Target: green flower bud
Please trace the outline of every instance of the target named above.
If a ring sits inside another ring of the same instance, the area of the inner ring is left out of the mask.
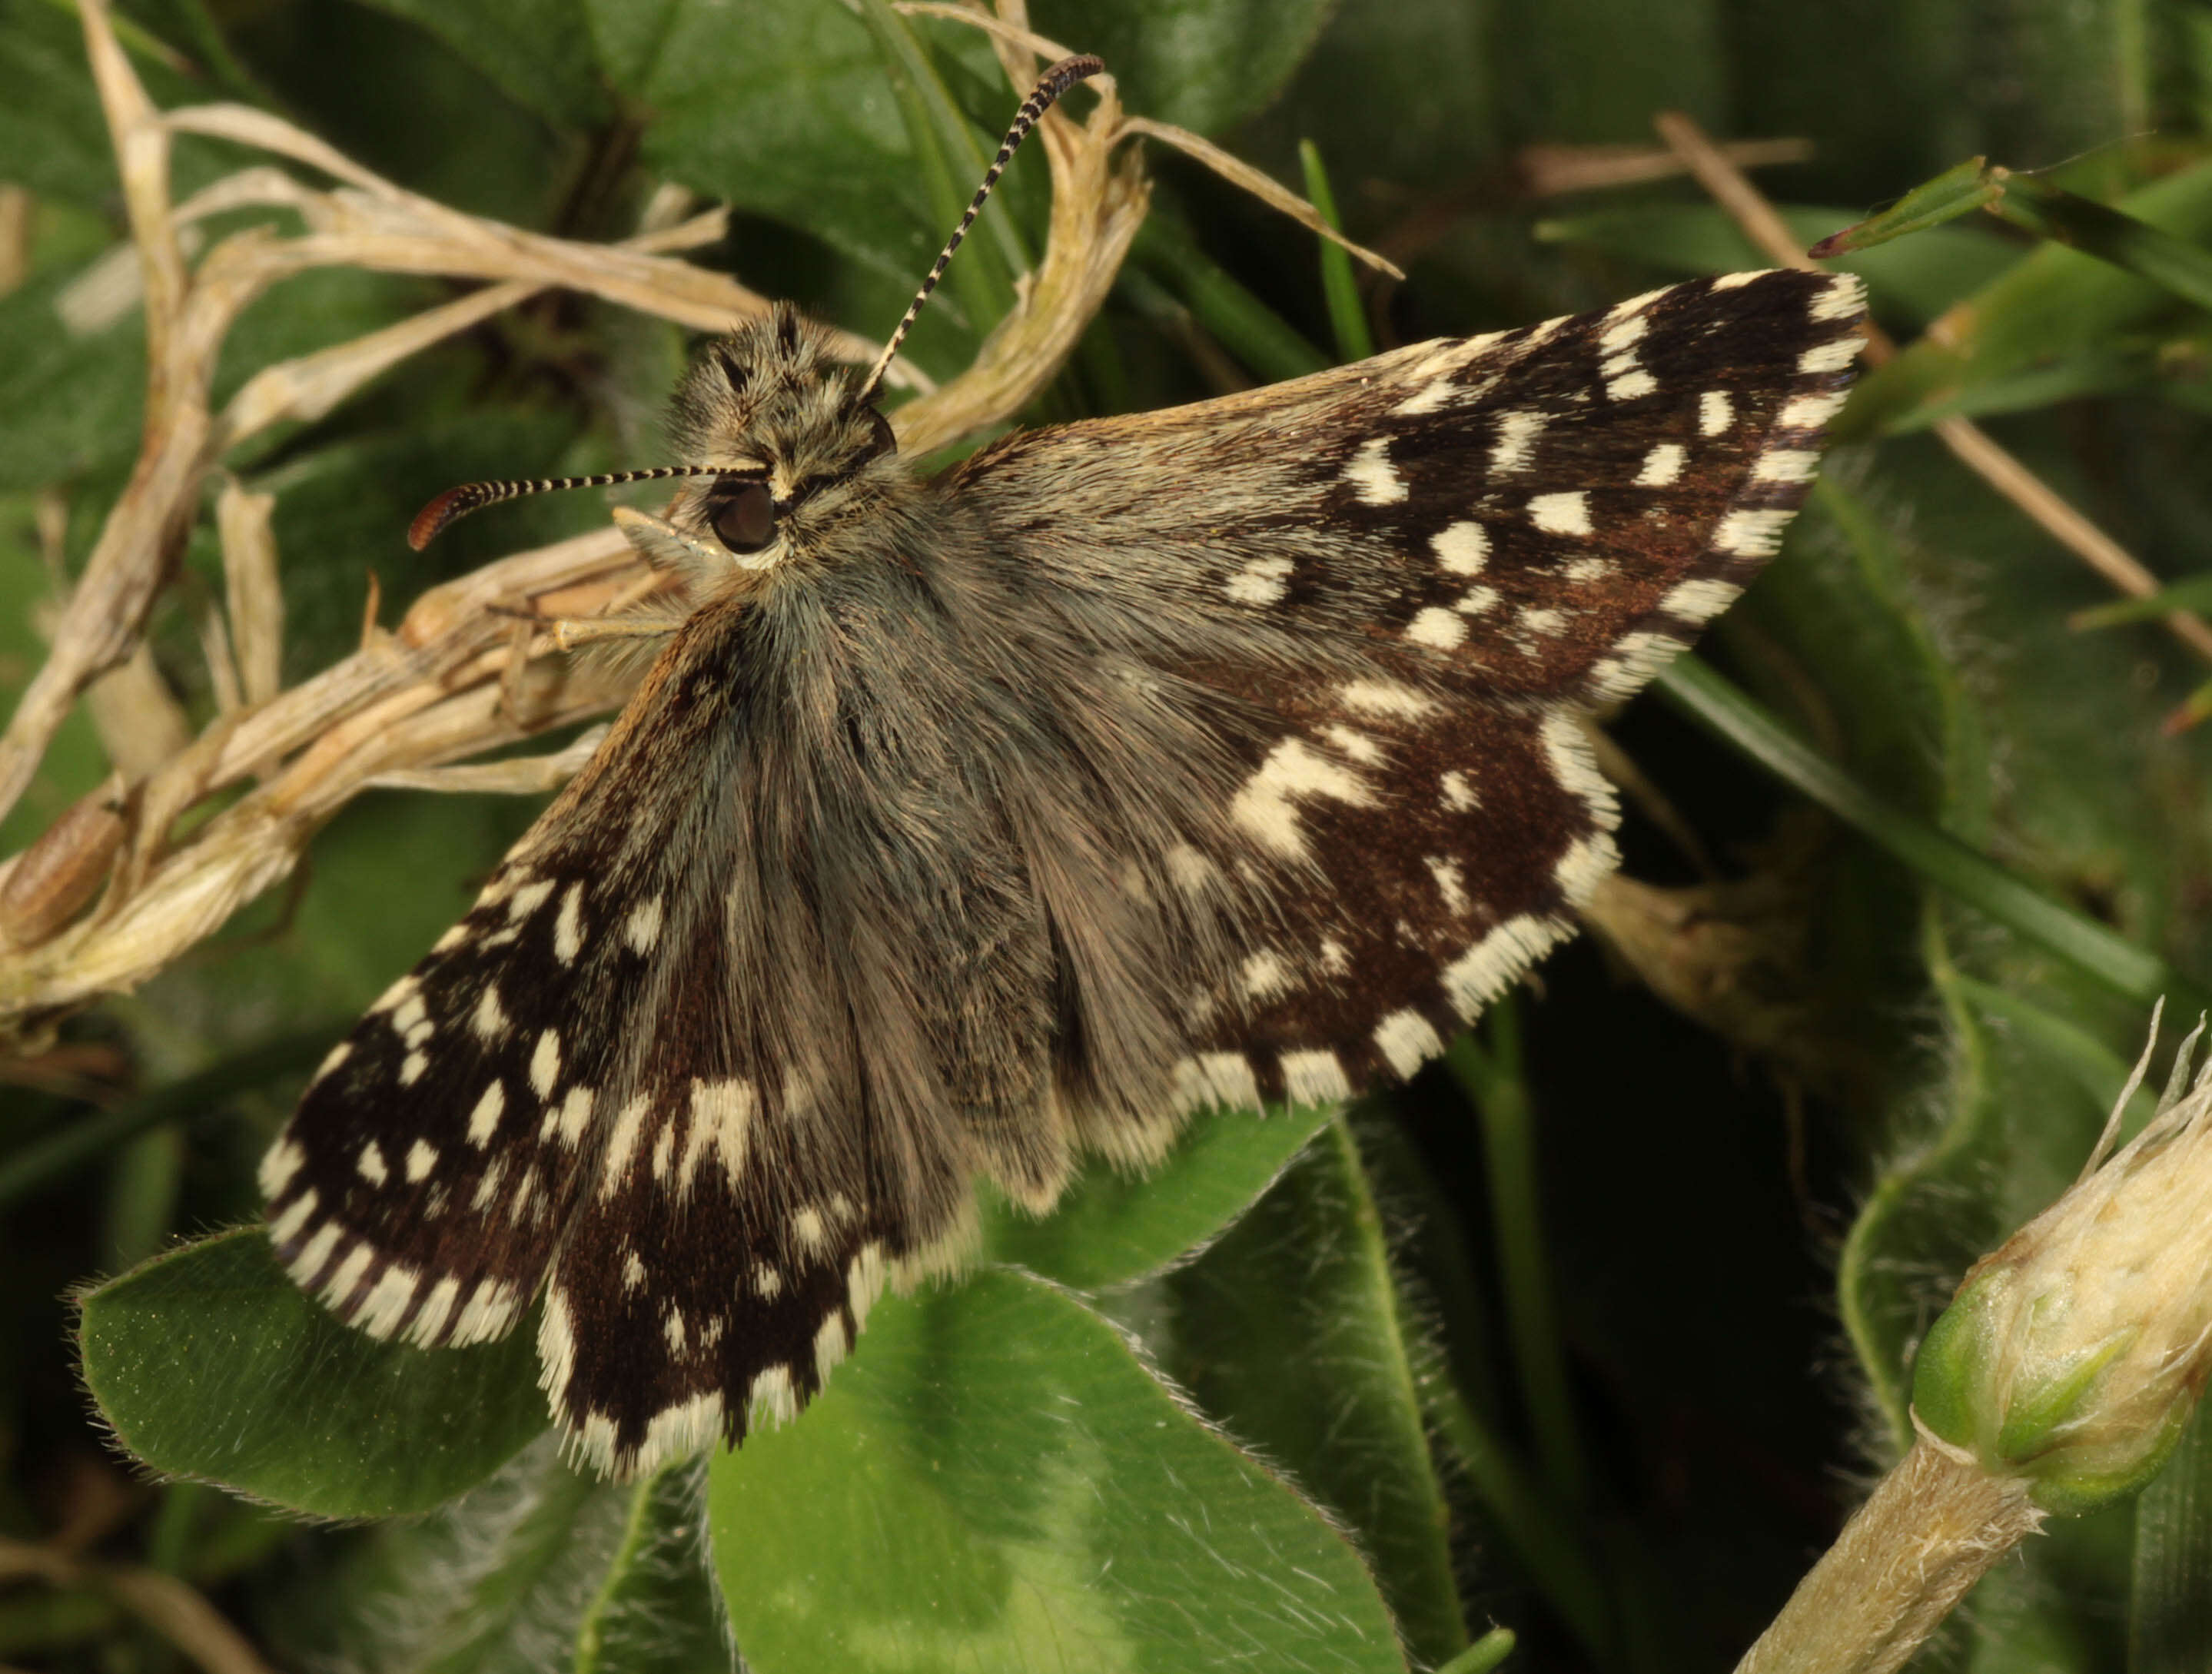
[[[2082,1175],[2065,1195],[1974,1268],[1921,1346],[1914,1370],[1913,1412],[1923,1434],[1991,1474],[2025,1481],[2036,1504],[2051,1511],[2085,1512],[2139,1489],[2165,1463],[2212,1371],[2212,1060],[2185,1095],[2181,1084],[2202,1024],[2183,1047],[2165,1100],[2141,1135],[2100,1166],[2148,1062],[2147,1048]]]

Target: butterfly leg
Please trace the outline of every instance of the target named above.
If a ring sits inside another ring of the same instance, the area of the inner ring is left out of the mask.
[[[580,646],[607,640],[664,636],[674,633],[687,618],[678,615],[630,616],[553,619],[545,624],[557,648],[571,651]]]
[[[518,648],[526,648],[530,638],[540,631],[549,634],[558,649],[569,650],[587,643],[614,638],[660,637],[674,632],[687,618],[680,612],[638,613],[632,607],[664,587],[665,576],[653,573],[626,587],[592,616],[581,618],[540,615],[535,611],[493,606],[492,613],[513,618],[517,624]]]
[[[512,619],[513,631],[501,678],[501,711],[510,718],[520,718],[526,712],[523,682],[530,665],[532,645],[540,633],[549,636],[558,651],[572,651],[581,646],[616,639],[632,640],[656,638],[672,634],[685,618],[678,613],[613,614],[659,587],[663,577],[655,574],[644,579],[647,584],[626,589],[606,606],[607,614],[582,618],[542,616],[532,610],[490,606],[491,613]]]

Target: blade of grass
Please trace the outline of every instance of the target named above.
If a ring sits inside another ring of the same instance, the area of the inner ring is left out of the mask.
[[[1332,362],[1259,299],[1203,254],[1188,232],[1156,210],[1138,234],[1131,252],[1139,264],[1184,303],[1194,319],[1249,369],[1268,381],[1285,380],[1326,369]]]
[[[2100,339],[2095,331],[2079,331],[2088,293],[2140,288],[2131,277],[2090,263],[2088,277],[2045,261],[2071,262],[2064,250],[2041,250],[1946,313],[1917,343],[1899,352],[1877,325],[1869,324],[1865,357],[1869,368],[1829,432],[1832,444],[1928,423],[1962,462],[2119,590],[2137,597],[2156,590],[2156,580],[2142,563],[1973,423],[1957,415],[1934,417],[1968,387],[1967,362],[1976,365],[1980,382]],[[1679,112],[1662,112],[1653,119],[1659,133],[1754,244],[1778,264],[1811,267],[1776,209],[1693,122]],[[2130,198],[2130,204],[2169,214],[2201,203],[2212,171],[2187,170],[2188,186],[2172,194],[2155,186]],[[2015,316],[2025,309],[2025,327],[2010,334],[2023,351],[1992,373],[1987,336],[1990,315]],[[2212,624],[2184,611],[2166,617],[2168,630],[2202,655],[2212,658]],[[1929,357],[1953,367],[1953,376],[1927,368]],[[1899,377],[1908,380],[1905,395],[1894,388]],[[1900,415],[1917,404],[1917,419]],[[2045,277],[2014,283],[2029,272]]]
[[[2200,307],[2212,307],[2212,255],[2190,242],[2109,206],[2003,168],[1990,168],[1987,173],[2002,190],[1985,208],[2002,220],[2094,257],[2161,286]]]
[[[1911,191],[1889,210],[1823,240],[1808,253],[1816,260],[1865,249],[1979,210],[2041,237],[2077,250],[2153,283],[2200,307],[2212,307],[2212,253],[2124,211],[1977,157]]]
[[[1490,1180],[1490,1196],[1510,1338],[1524,1405],[1548,1479],[1562,1502],[1585,1504],[1591,1478],[1573,1420],[1574,1409],[1539,1220],[1533,1116],[1521,1069],[1516,1013],[1510,996],[1492,1003],[1486,1020],[1486,1051],[1472,1035],[1461,1035],[1447,1055],[1447,1065],[1480,1119]]]
[[[2166,717],[2162,724],[2162,730],[2169,736],[2191,729],[2212,717],[2212,682],[2208,682],[2195,688]]]
[[[1956,304],[1923,337],[1860,382],[1831,440],[1846,440],[1922,427],[1930,408],[1954,399],[1962,389],[2104,342],[2170,304],[2170,294],[2139,276],[2052,244],[2035,251],[1978,291]],[[2212,163],[2198,162],[2129,193],[2118,211],[2185,240],[2212,233]]]
[[[1987,206],[2002,192],[1988,178],[1984,158],[1977,156],[1907,192],[1887,210],[1819,240],[1806,253],[1814,260],[1824,260],[1857,252],[1951,221]]]
[[[859,14],[875,38],[930,198],[933,216],[949,234],[965,208],[988,164],[972,131],[907,23],[883,0],[861,0]],[[979,334],[1012,311],[1015,295],[1012,275],[1031,265],[1009,216],[1000,215],[982,217],[981,246],[950,268],[946,279],[957,291]]]
[[[1375,355],[1375,345],[1358,292],[1349,253],[1340,246],[1323,239],[1319,241],[1320,266],[1323,288],[1340,359],[1346,363],[1366,359]],[[1331,186],[1318,149],[1311,140],[1301,140],[1299,149],[1308,198],[1329,228],[1340,233],[1342,229]]]
[[[1861,831],[1923,878],[2130,997],[2147,1006],[2163,995],[2187,1011],[2203,1007],[2203,991],[2154,955],[2049,897],[1945,831],[1884,802],[1796,736],[1778,718],[1698,659],[1685,654],[1654,683],[1670,702],[1781,781]]]
[[[2150,595],[2084,609],[2069,617],[2069,625],[2076,630],[2087,631],[2156,618],[2175,610],[2212,610],[2212,570],[2185,578]]]

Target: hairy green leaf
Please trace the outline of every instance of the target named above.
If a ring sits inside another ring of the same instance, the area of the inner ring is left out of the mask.
[[[1153,1378],[1115,1330],[1066,1294],[1034,1277],[1002,1270],[983,1274],[960,1290],[879,1303],[857,1357],[797,1423],[759,1435],[714,1461],[710,1496],[716,1566],[739,1644],[756,1671],[1030,1670],[1048,1657],[1086,1667],[1176,1674],[1239,1662],[1321,1670],[1402,1670],[1389,1616],[1352,1547],[1284,1482],[1196,1419]]]
[[[1250,1206],[1329,1119],[1328,1110],[1305,1108],[1267,1112],[1225,1112],[1199,1116],[1188,1123],[1158,1169],[1130,1174],[1094,1160],[1047,1219],[1033,1219],[994,1197],[985,1214],[985,1258],[1012,1263],[1064,1284],[1087,1290],[1121,1284],[1158,1270],[1214,1237]]]
[[[428,1352],[380,1342],[343,1326],[301,1292],[276,1264],[259,1227],[214,1234],[96,1287],[83,1296],[79,1335],[84,1381],[119,1442],[155,1470],[210,1482],[316,1516],[353,1519],[428,1510],[483,1479],[549,1424],[544,1397],[537,1388],[534,1334],[526,1324],[498,1344]]]

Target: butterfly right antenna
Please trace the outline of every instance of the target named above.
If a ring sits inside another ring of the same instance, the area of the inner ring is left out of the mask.
[[[1104,70],[1103,59],[1085,53],[1064,58],[1048,69],[1021,106],[981,183],[860,388],[856,405],[864,405],[872,399],[908,332],[945,271],[953,254],[970,228],[1012,155],[1038,120],[1071,86]]]

